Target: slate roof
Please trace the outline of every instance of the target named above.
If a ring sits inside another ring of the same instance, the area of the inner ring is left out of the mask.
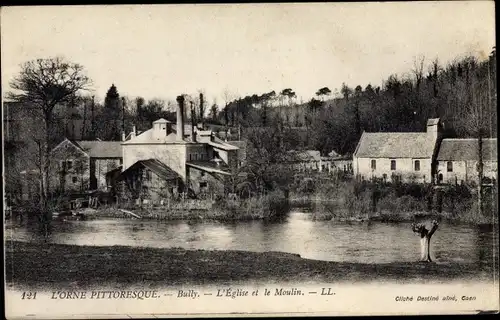
[[[81,148],[84,152],[88,153],[90,157],[97,158],[122,158],[122,149],[120,141],[102,141],[97,140],[93,141],[72,141],[75,145]]]
[[[438,161],[454,160],[459,161],[478,160],[478,139],[443,139],[441,143],[437,158]],[[490,139],[483,139],[483,160],[496,161],[497,159],[497,138],[492,138]]]
[[[436,141],[432,136],[425,132],[364,132],[361,137],[356,150],[354,156],[366,158],[431,158],[433,154],[436,142]]]
[[[162,179],[167,180],[172,180],[180,178],[179,174],[162,162],[156,159],[149,159],[145,160],[140,160],[138,161],[121,173],[122,177],[126,175],[139,167],[143,167],[150,170]]]

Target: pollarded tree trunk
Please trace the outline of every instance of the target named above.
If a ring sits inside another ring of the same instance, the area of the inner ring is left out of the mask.
[[[420,237],[421,249],[421,256],[420,260],[427,262],[432,262],[430,251],[430,241],[433,234],[437,229],[439,224],[435,219],[431,222],[421,223],[415,224],[413,222],[412,227],[413,232],[418,233]]]

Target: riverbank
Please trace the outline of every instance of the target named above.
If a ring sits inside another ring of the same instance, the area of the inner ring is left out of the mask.
[[[128,204],[114,205],[102,207],[95,209],[82,209],[80,215],[69,217],[65,214],[58,216],[63,219],[92,219],[101,217],[114,218],[133,218],[163,220],[202,220],[226,222],[237,221],[260,220],[272,220],[283,217],[289,212],[290,208],[289,202],[282,191],[274,191],[267,194],[244,199],[222,199],[218,201],[213,201],[208,199],[202,200],[188,200],[172,202],[164,205],[156,204],[144,205]]]
[[[437,188],[430,184],[404,183],[394,183],[371,181],[343,180],[324,178],[313,180],[304,180],[292,185],[289,200],[291,205],[295,207],[310,207],[314,220],[331,220],[348,221],[371,220],[389,222],[409,222],[420,216],[431,216],[436,219],[477,225],[498,223],[498,199],[496,186],[483,189],[483,207],[480,211],[476,187],[468,185],[448,185]]]
[[[117,246],[105,247],[83,246],[6,241],[5,246],[6,266],[16,266],[6,268],[6,282],[9,287],[52,288],[84,288],[108,286],[123,287],[138,285],[145,287],[158,287],[183,284],[230,284],[234,282],[325,282],[334,283],[347,282],[388,281],[402,283],[443,282],[457,280],[489,280],[493,273],[487,265],[479,269],[477,264],[408,262],[377,264],[345,263],[304,259],[298,255],[279,252],[267,252],[192,250],[173,248],[164,249]],[[414,255],[418,260],[418,251]]]
[[[137,219],[167,221],[208,221],[229,222],[259,220],[274,220],[286,217],[286,213],[278,216],[266,214],[259,210],[254,212],[251,208],[236,208],[232,210],[215,208],[209,210],[197,209],[172,209],[161,207],[155,207],[147,208],[143,207],[131,208],[124,210],[114,206],[110,206],[92,210],[88,210],[77,216],[53,216],[53,218],[63,220],[89,220],[105,218],[122,219]],[[344,208],[339,208],[335,202],[325,200],[321,201],[298,202],[290,201],[289,207],[298,208],[309,213],[311,221],[357,222],[411,223],[423,219],[430,219],[452,223],[475,225],[491,225],[492,219],[474,219],[469,215],[457,215],[450,212],[424,211],[406,211],[394,212],[386,210],[375,212],[350,212]],[[493,219],[497,224],[499,219]]]

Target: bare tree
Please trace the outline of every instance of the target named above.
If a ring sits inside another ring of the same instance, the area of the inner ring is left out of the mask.
[[[216,121],[218,114],[218,107],[215,99],[214,102],[212,106],[211,107],[210,112],[210,116],[212,120],[212,121]]]
[[[424,56],[414,57],[413,67],[412,72],[414,73],[415,77],[416,89],[417,93],[419,93],[424,74],[423,69],[424,71],[424,64],[425,58]]]
[[[54,108],[58,105],[62,105],[66,103],[70,103],[72,98],[78,94],[81,90],[88,90],[91,81],[86,75],[83,66],[78,64],[66,61],[63,58],[57,57],[56,58],[38,59],[21,64],[21,70],[17,76],[10,82],[10,87],[14,90],[8,93],[7,97],[12,100],[25,103],[41,114],[44,126],[44,138],[41,142],[43,149],[41,164],[42,169],[41,176],[41,202],[42,210],[46,210],[49,190],[49,177],[48,179],[50,165],[49,156],[51,148],[50,143],[50,130]]]
[[[476,166],[478,182],[478,188],[477,192],[478,198],[478,213],[481,217],[483,213],[483,178],[484,174],[483,145],[484,139],[492,133],[488,130],[490,126],[490,114],[491,96],[489,90],[489,79],[480,76],[484,73],[487,73],[486,67],[490,67],[487,65],[480,66],[474,57],[468,59],[466,69],[466,80],[468,85],[466,87],[466,103],[460,112],[458,118],[463,129],[467,134],[477,139],[477,166]]]
[[[228,130],[229,122],[230,122],[229,115],[230,109],[229,111],[230,103],[234,100],[235,100],[236,95],[231,92],[227,87],[223,92],[222,96],[225,103],[224,112],[225,121],[226,131]],[[234,115],[233,117],[233,123],[234,121]]]
[[[341,93],[344,97],[346,101],[347,102],[352,94],[352,89],[346,84],[344,83],[342,84]]]

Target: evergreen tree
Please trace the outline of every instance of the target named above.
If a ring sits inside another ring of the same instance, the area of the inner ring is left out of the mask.
[[[103,116],[105,125],[101,133],[102,139],[107,140],[119,140],[121,135],[120,130],[121,108],[120,97],[116,87],[113,83],[112,86],[108,90],[105,98],[104,105]]]

